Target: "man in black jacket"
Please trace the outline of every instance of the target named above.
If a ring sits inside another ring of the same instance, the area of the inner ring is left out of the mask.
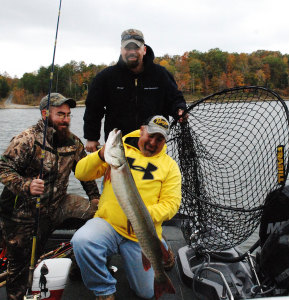
[[[174,79],[172,75],[163,67],[154,63],[154,55],[153,51],[149,46],[145,44],[144,37],[141,31],[134,29],[128,29],[123,32],[121,36],[121,54],[118,63],[105,69],[101,72],[97,74],[93,81],[86,100],[86,108],[84,116],[84,137],[87,139],[86,150],[90,152],[94,152],[99,144],[101,125],[101,120],[105,114],[104,131],[106,141],[109,132],[115,128],[122,130],[123,135],[139,128],[148,117],[154,115],[159,115],[176,117],[182,114],[186,108],[185,100]]]

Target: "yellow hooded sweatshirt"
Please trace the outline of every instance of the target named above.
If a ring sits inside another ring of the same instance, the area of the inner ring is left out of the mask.
[[[179,208],[181,200],[181,176],[179,168],[177,164],[171,157],[166,154],[166,144],[163,148],[161,152],[152,157],[145,157],[137,147],[137,141],[140,135],[140,130],[136,130],[123,137],[125,153],[127,159],[138,190],[151,216],[156,228],[157,233],[160,239],[162,238],[162,222],[171,219],[177,212]],[[112,225],[115,230],[124,237],[134,241],[138,241],[134,233],[128,234],[127,219],[114,194],[110,180],[105,180],[103,192],[100,198],[99,207],[94,217],[99,217],[105,220]],[[82,181],[88,181],[102,177],[109,166],[100,159],[98,152],[94,152],[79,161],[77,165],[75,174],[76,178]],[[130,142],[135,139],[134,143]]]

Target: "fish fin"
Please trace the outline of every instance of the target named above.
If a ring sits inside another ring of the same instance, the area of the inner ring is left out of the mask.
[[[142,260],[143,266],[145,271],[147,271],[151,268],[151,264],[147,257],[145,256],[143,252],[142,253]]]
[[[127,232],[129,236],[132,234],[133,230],[133,228],[131,223],[128,219],[127,221]]]
[[[107,181],[111,181],[111,167],[109,166],[104,175],[104,182]]]
[[[162,255],[164,263],[166,263],[170,258],[170,256],[169,251],[165,248],[164,244],[160,241],[160,245],[162,253]]]
[[[167,275],[166,273],[163,273],[161,277],[157,278],[158,277],[155,277],[154,282],[154,287],[155,299],[158,300],[164,293],[175,294],[176,292],[174,287],[170,279]]]

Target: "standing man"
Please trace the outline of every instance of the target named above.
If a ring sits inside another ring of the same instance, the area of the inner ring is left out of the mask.
[[[58,93],[52,93],[50,99],[50,106],[46,138],[45,155],[42,167],[41,162],[43,143],[43,138],[48,100],[48,95],[40,101],[40,108],[42,119],[35,125],[29,128],[13,138],[6,150],[0,158],[0,181],[5,186],[0,198],[0,221],[3,237],[6,243],[8,263],[8,274],[6,282],[7,295],[9,300],[22,300],[26,292],[31,254],[33,233],[36,210],[36,198],[41,195],[40,217],[37,238],[37,247],[36,256],[39,257],[49,236],[59,224],[68,218],[75,218],[88,219],[92,217],[97,209],[99,194],[95,181],[80,182],[90,200],[77,195],[67,194],[67,190],[70,172],[75,170],[75,166],[79,160],[86,156],[84,147],[79,138],[69,131],[71,115],[71,109],[76,106],[75,100],[66,98]],[[43,179],[38,179],[41,167],[43,171]]]
[[[176,117],[182,114],[186,108],[185,100],[181,92],[178,90],[177,85],[172,75],[163,67],[154,63],[154,55],[153,50],[149,46],[145,44],[144,37],[141,31],[134,29],[128,29],[123,32],[121,36],[121,54],[118,63],[105,69],[96,76],[93,81],[86,100],[86,108],[84,116],[84,137],[87,139],[86,150],[90,152],[95,152],[99,143],[101,124],[101,119],[105,116],[104,126],[105,140],[106,140],[110,131],[115,128],[120,129],[124,135],[139,128],[146,119],[150,116],[159,114],[166,117],[171,116]]]
[[[105,161],[104,148],[87,156],[78,163],[76,169],[76,177],[80,180],[90,180],[101,177],[105,174],[104,189],[100,199],[99,208],[94,218],[90,220],[76,232],[71,242],[77,262],[81,270],[82,277],[85,284],[96,296],[97,300],[109,299],[115,300],[116,280],[110,273],[106,265],[107,257],[118,253],[122,256],[126,273],[130,286],[139,297],[150,299],[154,294],[154,272],[152,268],[146,271],[143,266],[141,250],[135,234],[128,224],[128,220],[118,202],[114,193],[109,175],[109,166]],[[123,137],[124,150],[137,188],[148,211],[154,223],[159,239],[162,240],[162,223],[172,218],[178,211],[181,200],[181,175],[178,165],[171,157],[166,154],[166,142],[169,131],[169,122],[162,116],[155,116],[148,119],[140,129],[132,132]]]

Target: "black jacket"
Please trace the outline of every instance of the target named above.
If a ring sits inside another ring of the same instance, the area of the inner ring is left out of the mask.
[[[106,140],[110,131],[116,128],[122,130],[123,135],[139,128],[148,117],[159,114],[168,118],[169,115],[175,117],[179,108],[184,109],[186,108],[185,100],[181,92],[177,89],[177,85],[171,73],[161,66],[153,63],[154,55],[153,50],[147,45],[147,51],[144,57],[144,71],[139,74],[135,74],[128,69],[120,56],[118,63],[105,69],[101,72],[97,74],[93,81],[86,100],[86,108],[84,116],[84,138],[94,141],[98,141],[100,137],[101,121],[105,114],[104,132]]]

